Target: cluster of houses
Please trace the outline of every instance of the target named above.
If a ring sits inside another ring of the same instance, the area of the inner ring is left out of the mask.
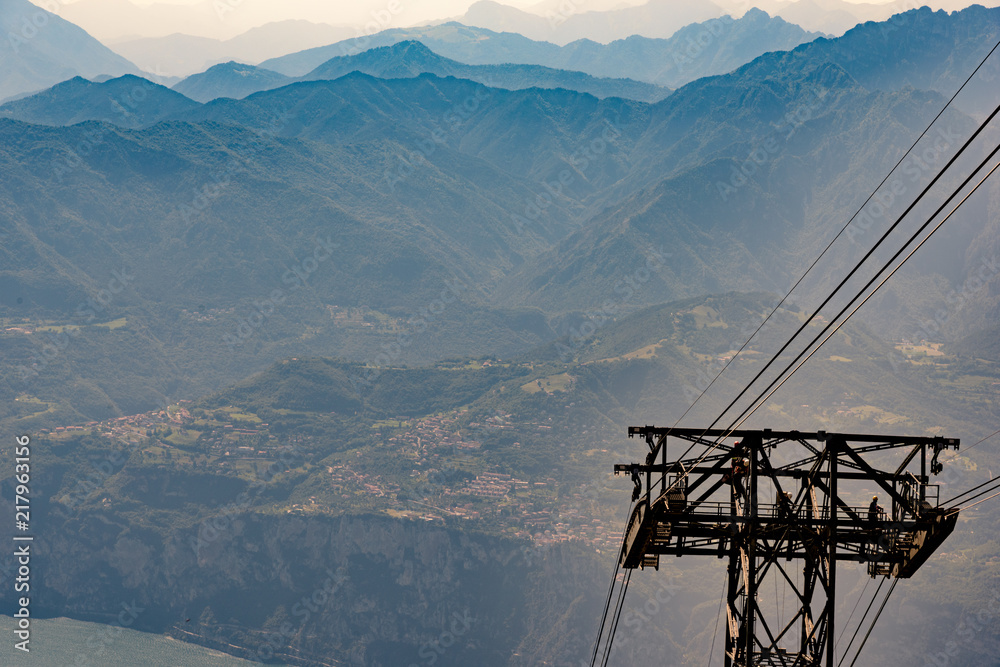
[[[481,442],[465,435],[455,426],[459,418],[467,409],[446,414],[428,417],[414,421],[411,428],[400,434],[389,437],[386,442],[390,446],[399,446],[416,454],[418,465],[430,462],[436,454],[435,450],[443,449],[455,452],[471,452],[481,448]],[[398,418],[402,422],[406,418]]]
[[[334,492],[338,494],[343,498],[350,498],[353,492],[360,491],[367,495],[382,498],[393,496],[402,489],[399,485],[391,482],[387,482],[377,475],[370,475],[353,470],[347,463],[328,466],[327,469]]]

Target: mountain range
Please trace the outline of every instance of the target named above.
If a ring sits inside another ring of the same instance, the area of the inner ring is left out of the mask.
[[[173,89],[201,102],[221,97],[242,97],[258,91],[271,89],[297,81],[332,80],[353,72],[360,72],[380,78],[407,78],[427,73],[442,77],[452,77],[475,81],[494,87],[515,90],[526,88],[562,88],[592,94],[599,98],[618,97],[649,102],[659,101],[671,93],[669,88],[627,79],[596,78],[586,74],[534,65],[468,65],[437,55],[420,42],[404,41],[385,47],[374,48],[357,55],[334,57],[304,76],[293,79],[269,70],[233,63],[217,66],[201,74],[194,75],[175,85]]]
[[[466,25],[487,28],[497,32],[513,32],[535,40],[563,45],[583,38],[604,43],[634,35],[656,38],[667,38],[684,26],[722,16],[726,12],[715,2],[691,2],[687,0],[651,0],[645,4],[601,12],[586,11],[586,5],[571,3],[547,12],[541,16],[490,0],[479,0],[471,5],[465,14],[453,20]]]
[[[656,104],[556,90],[504,90],[429,74],[389,81],[354,72],[333,81],[303,81],[241,100],[223,99],[158,115],[176,93],[159,87],[149,89],[150,110],[103,126],[109,90],[128,89],[128,81],[90,84],[91,102],[83,81],[54,90],[48,98],[21,101],[18,121],[3,121],[6,170],[19,176],[0,191],[6,210],[3,315],[77,323],[93,308],[81,308],[124,265],[144,268],[105,314],[121,313],[131,323],[124,330],[83,327],[88,343],[37,373],[43,386],[71,386],[60,373],[84,373],[77,355],[97,344],[169,364],[130,383],[120,376],[100,381],[108,400],[79,410],[111,411],[187,387],[192,392],[256,370],[260,357],[337,350],[356,359],[372,356],[394,339],[383,327],[336,327],[338,309],[369,307],[374,320],[402,330],[442,294],[458,299],[435,319],[438,334],[393,351],[393,360],[434,359],[444,353],[507,353],[565,331],[585,313],[608,306],[615,314],[668,299],[734,289],[783,290],[803,267],[798,262],[821,248],[945,100],[936,92],[868,88],[904,80],[929,88],[966,73],[903,58],[890,73],[882,65],[883,26],[871,24],[838,40],[821,40],[790,52],[769,54],[728,75],[698,80]],[[918,268],[927,281],[922,291],[898,290],[874,312],[877,325],[907,336],[925,311],[977,270],[998,242],[994,229],[977,223],[984,200],[957,216],[948,252]],[[996,34],[997,11],[972,8],[956,16],[915,10],[900,30],[897,52],[905,54],[906,35],[933,31],[943,43],[962,33]],[[31,337],[15,334],[5,360],[10,378],[42,364]],[[805,301],[864,246],[840,243],[801,293]],[[328,237],[341,248],[301,289],[293,270]],[[974,315],[983,327],[999,319],[993,298],[978,292],[979,305],[952,318],[951,328]],[[277,288],[289,301],[258,327],[245,328],[262,299]],[[941,129],[953,144],[972,128],[972,119],[951,111]],[[762,164],[740,177],[741,165],[763,148]],[[647,262],[662,268],[635,284],[635,272]],[[27,122],[80,123],[89,109],[92,121],[67,127],[41,127]],[[782,183],[782,197],[769,194],[772,183]],[[153,349],[174,349],[162,358]]]
[[[596,77],[629,78],[674,88],[704,76],[726,73],[769,51],[789,50],[818,36],[758,10],[751,10],[739,19],[724,17],[686,26],[669,39],[654,39],[636,35],[604,45],[591,40],[579,40],[561,47],[548,42],[531,40],[516,33],[504,33],[452,23],[416,28],[388,29],[363,40],[353,39],[268,60],[260,66],[291,76],[302,76],[333,57],[354,54],[359,49],[390,45],[399,41],[418,40],[440,55],[468,64],[531,64],[586,73]]]
[[[950,97],[1000,38],[1000,10],[972,7],[954,15],[925,9],[758,56],[720,45],[713,67],[750,57],[730,71],[694,79],[657,102],[591,94],[573,86],[640,86],[530,65],[465,64],[406,38],[323,59],[300,80],[250,65],[223,64],[178,86],[206,103],[134,75],[70,79],[0,107],[0,443],[30,433],[34,559],[32,618],[60,616],[114,623],[125,600],[136,610],[133,628],[200,644],[251,660],[297,665],[587,665],[633,484],[611,466],[643,459],[649,449],[624,429],[641,423],[705,425],[737,412],[725,407],[798,327],[998,102],[992,60],[943,113]],[[1000,187],[992,180],[967,201],[936,237],[747,422],[748,427],[961,437],[962,449],[943,453],[942,499],[992,478],[1000,364]],[[944,550],[900,588],[864,651],[870,664],[988,665],[999,647],[994,632],[964,642],[960,623],[992,605],[997,509],[987,504],[963,513]],[[683,557],[635,573],[612,663],[702,666],[716,644],[724,561]],[[848,618],[872,579],[846,563],[838,567],[838,619]],[[499,54],[511,38],[446,24],[426,31],[468,53],[475,34]],[[0,612],[17,610],[10,560],[0,563]],[[897,249],[934,208],[919,205],[886,245]],[[964,174],[998,139],[991,128],[956,166]],[[693,25],[692,39],[721,26],[741,35],[740,20]],[[950,171],[930,193],[936,206],[960,177]],[[760,12],[741,19],[798,34]],[[835,310],[826,307],[806,330],[816,333]],[[870,267],[847,283],[851,293],[871,276]],[[13,503],[7,507],[7,539],[16,528]],[[873,488],[845,488],[866,504]]]

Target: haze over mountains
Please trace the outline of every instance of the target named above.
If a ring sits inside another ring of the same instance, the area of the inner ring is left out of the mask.
[[[213,395],[138,418],[162,446],[111,446],[130,457],[93,498],[76,490],[80,472],[106,439],[80,430],[57,435],[38,456],[40,468],[61,470],[40,483],[54,501],[46,518],[59,529],[46,533],[39,561],[59,574],[43,579],[41,613],[70,608],[75,615],[107,608],[125,596],[146,607],[136,626],[259,660],[273,652],[295,657],[294,664],[319,667],[354,655],[361,664],[402,665],[449,626],[464,639],[449,646],[447,665],[530,665],[535,659],[557,664],[577,664],[586,657],[606,575],[628,488],[604,471],[617,456],[637,456],[637,448],[622,452],[616,432],[629,419],[683,403],[682,384],[699,370],[698,356],[710,356],[733,340],[731,328],[762,317],[770,303],[759,296],[729,295],[662,305],[616,321],[574,348],[580,362],[553,362],[555,345],[530,351],[504,362],[457,360],[417,369],[386,369],[361,390],[350,380],[365,368],[338,360],[290,358]],[[801,400],[841,406],[889,400],[913,412],[912,428],[940,425],[954,433],[957,419],[976,415],[973,400],[933,400],[943,382],[888,372],[887,347],[860,327],[852,326],[827,349],[838,358],[821,360],[824,382],[800,382],[769,423],[812,424]],[[615,655],[630,665],[659,659],[673,665],[701,665],[708,650],[721,570],[714,559],[685,559],[636,574],[634,610],[650,599],[673,600]],[[908,592],[907,603],[921,606],[929,625],[919,633],[902,621],[876,635],[879,664],[900,664],[947,641],[947,611],[968,589],[932,581]],[[273,467],[263,488],[226,467],[265,465],[265,458],[213,456],[222,433],[239,428],[243,440],[223,439],[223,447],[246,441],[268,454],[285,442],[286,465]],[[466,484],[480,474],[511,475],[522,487],[499,497],[471,497]],[[297,601],[317,588],[316,579],[336,593],[307,616],[285,622]],[[839,574],[848,587],[863,586],[863,573],[844,567]],[[774,323],[783,327],[799,322],[795,309],[780,309]],[[996,644],[991,638],[966,654],[980,661]],[[696,622],[699,631],[664,640],[668,629],[685,627]],[[829,427],[857,422],[830,409]],[[973,541],[956,536],[950,548],[971,549]],[[880,408],[870,412],[880,420],[896,417]],[[98,576],[105,584],[96,591],[85,585]],[[232,512],[231,525],[221,523],[220,509]],[[101,542],[129,558],[108,555]],[[458,443],[455,455],[439,442]],[[561,501],[549,499],[558,483]],[[364,493],[364,483],[384,494]],[[234,496],[247,506],[233,509]],[[288,623],[280,636],[275,622]]]
[[[187,35],[222,41],[231,40],[247,32],[271,23],[292,20],[331,25],[338,29],[349,29],[353,34],[355,25],[362,25],[371,19],[370,10],[361,3],[340,8],[332,4],[293,0],[282,3],[283,7],[277,8],[270,3],[197,1],[185,3],[158,2],[138,4],[124,0],[81,0],[60,5],[60,15],[83,28],[96,37],[108,43],[143,38],[161,38],[176,34]],[[396,15],[402,20],[420,20],[418,15],[404,9]]]
[[[100,43],[77,26],[24,0],[5,0],[0,6],[0,30],[4,36],[0,48],[0,100],[23,93],[38,91],[75,76],[91,77],[105,75],[140,74],[138,68]]]
[[[265,61],[260,69],[234,63],[217,66],[176,85],[176,89],[202,102],[225,96],[237,98],[290,83],[295,79],[335,78],[355,69],[384,78],[426,72],[475,80],[510,89],[529,87],[561,87],[594,94],[600,97],[617,96],[652,102],[666,97],[670,89],[702,76],[728,71],[773,48],[791,48],[816,36],[759,11],[751,11],[738,21],[727,17],[686,27],[668,41],[634,37],[604,46],[591,41],[581,41],[565,47],[530,40],[510,33],[498,33],[454,24],[409,30],[387,30],[361,42],[352,39]],[[459,62],[449,61],[423,49],[418,61],[409,62],[394,72],[391,65],[402,62],[390,51],[382,51],[389,62],[379,62],[380,56],[358,54],[358,46],[394,45],[405,38],[419,40],[443,55],[452,54]],[[469,67],[460,63],[468,61],[476,65],[516,64],[502,67]],[[634,81],[607,81],[630,78],[655,84],[651,86]],[[584,74],[605,79],[595,81]]]
[[[314,47],[325,45],[355,36],[352,29],[298,20],[288,20],[266,24],[227,40],[221,40],[178,33],[163,37],[117,40],[109,42],[114,51],[143,67],[155,68],[171,76],[184,76],[203,71],[214,65],[233,60],[244,63],[255,64],[267,59]]]
[[[686,26],[671,38],[554,44],[454,23],[394,30],[277,58],[260,67],[227,61],[169,87],[133,75],[73,77],[0,107],[0,443],[31,433],[38,565],[36,614],[108,621],[126,599],[144,610],[133,627],[258,660],[298,665],[577,665],[589,655],[632,484],[611,474],[611,464],[644,457],[646,445],[623,437],[627,424],[675,422],[725,365],[727,370],[686,417],[705,425],[715,416],[997,105],[998,60],[988,62],[781,308],[777,301],[837,234],[1000,37],[1000,9],[972,7],[955,14],[921,9],[824,39],[758,10]],[[970,444],[996,429],[1000,354],[1000,186],[994,179],[968,200],[937,237],[749,423],[761,427],[944,434]],[[991,604],[997,512],[964,518],[930,575],[907,582],[865,654],[872,664],[918,664],[951,646],[959,620]],[[712,645],[724,564],[683,558],[637,574],[615,658],[623,664],[703,665]],[[978,483],[997,466],[996,446],[949,454],[943,496]],[[997,635],[986,632],[948,654],[951,667],[986,665],[1000,648]],[[588,16],[596,31],[670,2]],[[0,612],[16,609],[10,572],[0,560]],[[920,205],[889,243],[894,250],[934,208]],[[999,139],[991,129],[957,165],[965,170]],[[122,14],[122,21],[180,16],[175,6]],[[865,571],[841,568],[844,590],[862,591]],[[734,354],[774,308],[774,317],[737,360]],[[949,174],[932,192],[936,205],[959,178]],[[249,7],[227,30],[260,15]]]
[[[0,107],[0,117],[27,119],[34,123],[61,126],[96,120],[112,123],[120,127],[135,129],[145,127],[198,107],[197,103],[182,94],[134,75],[127,75],[97,83],[81,77],[75,77],[40,93],[12,101]]]
[[[601,12],[586,11],[586,6],[573,4],[561,9],[550,10],[543,16],[519,10],[492,0],[480,0],[472,5],[467,12],[455,20],[466,25],[488,28],[498,32],[515,32],[532,39],[563,45],[584,38],[603,43],[637,34],[655,38],[667,38],[686,25],[718,17],[724,14],[723,9],[713,2],[690,2],[686,0],[652,0],[646,4]]]
[[[253,93],[276,88],[292,83],[297,79],[263,68],[230,61],[214,66],[203,72],[186,78],[174,86],[174,90],[194,100],[206,102],[219,98],[241,99]]]
[[[809,30],[838,35],[860,22],[885,20],[891,15],[915,7],[904,2],[857,3],[840,0],[763,0],[754,3],[741,0],[653,0],[649,2],[541,2],[520,9],[488,0],[477,2],[455,2],[434,11],[434,7],[401,3],[394,14],[380,25],[381,29],[454,20],[496,31],[513,30],[532,38],[562,44],[582,37],[605,43],[635,34],[651,37],[670,37],[671,31],[693,22],[730,15],[737,19],[754,6]],[[368,32],[365,26],[373,19],[372,12],[385,11],[387,4],[359,3],[345,7],[306,2],[285,2],[279,10],[264,3],[241,3],[238,8],[205,1],[183,5],[160,2],[141,7],[123,0],[83,0],[61,6],[60,14],[107,43],[129,39],[166,37],[176,33],[228,41],[249,30],[283,19],[296,19]],[[972,3],[959,0],[936,0],[924,3],[934,9],[958,10]],[[984,0],[978,4],[996,6],[996,0]]]

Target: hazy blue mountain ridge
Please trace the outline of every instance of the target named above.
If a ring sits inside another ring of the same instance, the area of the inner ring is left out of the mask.
[[[271,89],[297,81],[334,80],[355,71],[386,79],[408,78],[427,73],[476,81],[493,87],[514,90],[534,87],[545,88],[563,88],[592,94],[598,97],[621,97],[646,101],[659,101],[672,91],[663,87],[631,80],[596,78],[585,74],[532,65],[467,65],[437,55],[418,41],[403,41],[384,47],[373,48],[360,54],[334,57],[303,76],[293,79],[269,70],[233,63],[214,67],[202,74],[194,75],[174,86],[176,90],[203,102],[222,97],[242,98],[252,93]]]
[[[303,20],[283,20],[269,23],[253,28],[242,34],[226,40],[221,40],[185,34],[174,34],[163,37],[130,39],[111,42],[112,49],[136,63],[155,63],[168,75],[184,77],[200,72],[215,65],[233,61],[252,64],[311,46],[318,46],[343,39],[355,33],[350,27],[315,23]]]
[[[659,101],[671,93],[669,88],[623,78],[596,78],[584,73],[533,65],[467,65],[437,55],[419,41],[403,41],[390,46],[372,49],[356,56],[335,57],[304,76],[302,80],[334,79],[356,70],[382,78],[402,78],[427,73],[476,81],[493,87],[514,90],[525,88],[563,88],[600,97],[620,97],[649,102]]]
[[[675,88],[702,76],[726,73],[768,51],[789,49],[819,36],[757,10],[751,10],[738,20],[727,16],[685,26],[669,39],[658,39],[634,35],[605,45],[585,38],[560,46],[544,41],[531,40],[517,33],[498,32],[452,22],[433,26],[390,29],[362,39],[352,39],[291,54],[263,62],[261,66],[293,76],[302,76],[333,57],[353,54],[363,50],[409,40],[418,40],[440,55],[468,64],[533,64],[560,69],[583,72],[597,77],[628,78]]]

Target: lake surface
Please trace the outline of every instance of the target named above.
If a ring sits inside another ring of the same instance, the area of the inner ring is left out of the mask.
[[[223,653],[163,636],[106,625],[62,618],[56,619],[32,619],[31,628],[30,655],[15,649],[14,618],[0,615],[0,638],[0,665],[14,667],[112,667],[136,665],[142,667],[251,667],[262,664],[233,657]]]

